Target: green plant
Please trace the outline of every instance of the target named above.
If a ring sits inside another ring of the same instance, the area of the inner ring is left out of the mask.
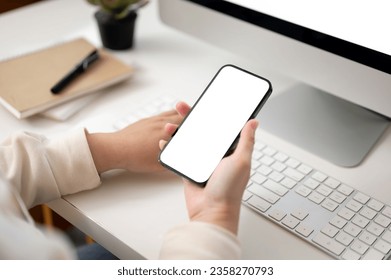
[[[142,6],[147,2],[149,1],[137,0],[87,0],[90,4],[95,5],[100,7],[100,9],[110,14],[116,19],[120,19],[126,17],[127,15],[130,11],[131,6],[138,4],[137,7],[138,8]]]

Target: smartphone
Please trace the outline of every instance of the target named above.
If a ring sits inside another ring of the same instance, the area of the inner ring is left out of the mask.
[[[271,83],[266,79],[233,65],[226,65],[221,67],[178,128],[161,152],[159,158],[160,163],[165,167],[186,178],[198,184],[205,185],[220,161],[234,149],[242,129],[248,120],[256,116],[272,92]]]

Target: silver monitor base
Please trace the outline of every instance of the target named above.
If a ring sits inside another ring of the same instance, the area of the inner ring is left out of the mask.
[[[305,85],[301,84],[271,98],[265,105],[258,117],[260,125],[263,129],[335,164],[346,167],[352,167],[360,164],[390,123],[387,119],[363,108],[322,91]]]

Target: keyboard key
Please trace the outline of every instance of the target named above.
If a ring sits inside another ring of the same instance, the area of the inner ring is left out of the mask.
[[[257,171],[266,176],[270,174],[273,170],[273,169],[265,165],[260,165],[257,169]]]
[[[302,179],[306,176],[301,173],[289,167],[290,168],[288,168],[283,171],[283,175],[284,174],[294,180],[297,181],[297,182],[302,180]]]
[[[280,183],[284,186],[288,188],[288,189],[292,189],[296,184],[297,183],[293,180],[289,178],[285,177]]]
[[[308,200],[309,199],[315,203],[318,204],[320,204],[325,198],[324,196],[318,193],[314,192],[313,192],[308,196]]]
[[[300,223],[296,228],[295,230],[300,234],[305,237],[309,237],[309,235],[313,232],[313,228],[303,223]]]
[[[256,168],[257,170],[260,165],[261,167],[261,163],[256,160],[252,159],[251,164],[251,169],[255,170]]]
[[[334,237],[339,231],[338,228],[337,228],[332,225],[328,224],[323,228],[322,228],[321,232],[325,234],[330,237]]]
[[[389,229],[387,232],[386,231],[382,237],[384,240],[391,244],[391,232]]]
[[[375,223],[371,223],[367,228],[367,230],[377,236],[379,236],[383,233],[385,229],[381,226]]]
[[[284,163],[293,168],[294,168],[298,167],[300,164],[301,163],[297,160],[292,158],[290,158]]]
[[[377,213],[377,212],[365,206],[364,207],[360,212],[361,215],[369,219],[373,219]]]
[[[370,197],[366,195],[359,192],[352,198],[355,200],[363,204],[366,204]]]
[[[252,155],[252,159],[256,160],[260,159],[263,155],[261,152],[255,149],[254,148]]]
[[[370,248],[362,259],[363,260],[382,260],[384,258],[384,254],[383,254],[377,250]]]
[[[329,177],[325,182],[324,180],[324,184],[333,189],[337,188],[341,183],[338,181],[334,179]]]
[[[252,184],[247,190],[253,193],[263,199],[272,204],[273,204],[278,201],[280,197],[277,195],[261,186],[256,185]]]
[[[280,196],[284,196],[288,191],[289,190],[279,184],[271,180],[268,180],[262,185],[266,188],[270,190]]]
[[[308,196],[311,192],[312,191],[308,188],[304,186],[300,185],[295,189],[296,193],[297,193],[304,197]]]
[[[344,208],[341,209],[338,213],[338,215],[342,217],[347,220],[349,220],[356,214],[353,211],[344,207]]]
[[[350,187],[346,185],[343,184],[339,186],[337,190],[347,196],[348,196],[353,192],[353,188]]]
[[[271,204],[260,198],[255,196],[250,196],[252,197],[248,200],[248,204],[249,204],[256,208],[262,212],[266,212],[271,206]]]
[[[346,199],[346,196],[336,191],[334,191],[330,194],[329,198],[336,202],[340,204]]]
[[[342,231],[337,235],[336,240],[338,241],[346,246],[347,246],[355,239],[352,236]]]
[[[271,179],[276,182],[280,182],[284,177],[282,174],[275,171],[271,173],[267,176]]]
[[[281,221],[286,215],[286,213],[278,209],[273,209],[269,214],[269,216],[278,221]]]
[[[287,166],[284,164],[280,162],[276,161],[276,163],[275,161],[271,167],[275,170],[279,172],[282,172]]]
[[[265,148],[266,146],[267,145],[259,141],[256,141],[254,145],[254,149],[259,150],[259,151]]]
[[[380,239],[381,240],[379,240],[375,243],[374,248],[385,254],[389,253],[391,249],[391,244],[385,241]]]
[[[250,192],[246,191],[245,190],[242,197],[242,201],[247,201],[252,195]]]
[[[384,204],[374,199],[371,199],[367,204],[367,206],[374,210],[378,212],[384,207]]]
[[[308,178],[305,182],[304,180],[304,185],[312,189],[312,190],[316,189],[319,185],[320,183],[315,180],[311,178]]]
[[[375,219],[374,221],[384,227],[388,227],[390,225],[391,221],[391,219],[386,217],[383,215],[379,214]]]
[[[297,209],[295,210],[290,214],[293,216],[302,221],[303,220],[309,215],[309,212],[305,210],[301,209]]]
[[[347,224],[343,230],[347,233],[354,237],[357,237],[361,232],[361,228],[351,223],[350,223],[348,224]]]
[[[332,189],[322,184],[316,189],[316,191],[325,196],[328,196],[332,191]]]
[[[391,207],[388,206],[384,208],[382,212],[382,214],[390,218],[391,218]]]
[[[357,253],[349,249],[348,249],[343,253],[342,258],[342,259],[349,260],[359,260],[361,256]]]
[[[341,244],[338,242],[327,236],[322,233],[320,233],[314,237],[313,240],[314,242],[319,245],[338,256],[344,251],[345,247]]]
[[[352,221],[352,223],[353,223],[358,226],[362,228],[364,228],[368,225],[369,221],[369,220],[364,217],[360,215],[355,215]]]
[[[267,178],[261,174],[260,173],[256,173],[251,177],[251,181],[256,183],[260,185],[261,184],[267,180]]]
[[[331,224],[340,229],[342,229],[346,224],[347,222],[348,221],[339,216],[334,216],[330,221]]]
[[[332,212],[340,205],[331,200],[326,198],[324,202],[320,205],[323,205],[321,206],[328,210]]]
[[[270,147],[267,147],[263,149],[262,152],[266,155],[270,156],[270,157],[274,155],[274,153],[275,155],[277,151],[274,149]]]
[[[282,223],[292,229],[293,229],[298,225],[300,221],[294,217],[290,215],[287,216],[283,218]]]
[[[347,201],[346,207],[355,212],[357,212],[361,209],[363,205],[360,203],[356,201],[352,200],[351,199],[348,203]]]
[[[266,155],[264,156],[260,159],[260,162],[264,164],[265,165],[270,166],[275,160],[272,158]]]
[[[369,249],[369,246],[364,243],[363,242],[359,240],[355,240],[352,244],[350,248],[358,253],[362,255]]]
[[[279,152],[273,156],[275,159],[283,163],[288,159],[288,156],[286,154]]]
[[[326,175],[322,173],[317,171],[318,172],[316,172],[312,175],[312,179],[313,178],[318,181],[320,182],[324,182],[322,181],[326,180],[327,176]]]
[[[302,173],[306,175],[308,175],[313,169],[310,167],[304,164],[302,164],[295,169]]]
[[[359,239],[369,245],[372,245],[375,241],[377,237],[374,235],[366,231],[365,231],[360,235]]]

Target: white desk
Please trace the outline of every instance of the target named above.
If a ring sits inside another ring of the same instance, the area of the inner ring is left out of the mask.
[[[294,83],[263,66],[254,66],[234,55],[201,42],[163,26],[159,21],[155,0],[152,3],[140,11],[136,31],[136,45],[134,50],[115,53],[122,59],[136,68],[136,73],[133,79],[107,91],[82,111],[65,122],[57,122],[39,117],[34,117],[21,121],[16,119],[4,109],[0,108],[1,129],[0,139],[16,130],[22,129],[47,134],[65,133],[83,120],[106,113],[118,118],[124,115],[146,99],[151,99],[161,94],[173,94],[191,103],[197,98],[218,68],[225,63],[233,63],[255,72],[270,79],[274,86],[274,95]],[[146,176],[124,173],[105,175],[102,186],[95,190],[65,197],[50,203],[50,207],[121,258],[144,257],[150,259],[157,258],[163,235],[170,228],[187,220],[181,182],[169,176]],[[94,8],[81,0],[52,0],[29,6],[0,16],[0,57],[12,54],[17,50],[24,51],[43,44],[55,42],[81,34],[99,45],[99,39],[93,17]],[[391,157],[391,127],[381,139],[369,156],[359,167],[347,169],[335,166],[261,130],[265,142],[270,143],[274,146],[384,202],[391,204],[391,172],[389,172],[389,161]],[[242,210],[239,236],[243,247],[243,259],[328,259],[327,255],[243,206]]]

